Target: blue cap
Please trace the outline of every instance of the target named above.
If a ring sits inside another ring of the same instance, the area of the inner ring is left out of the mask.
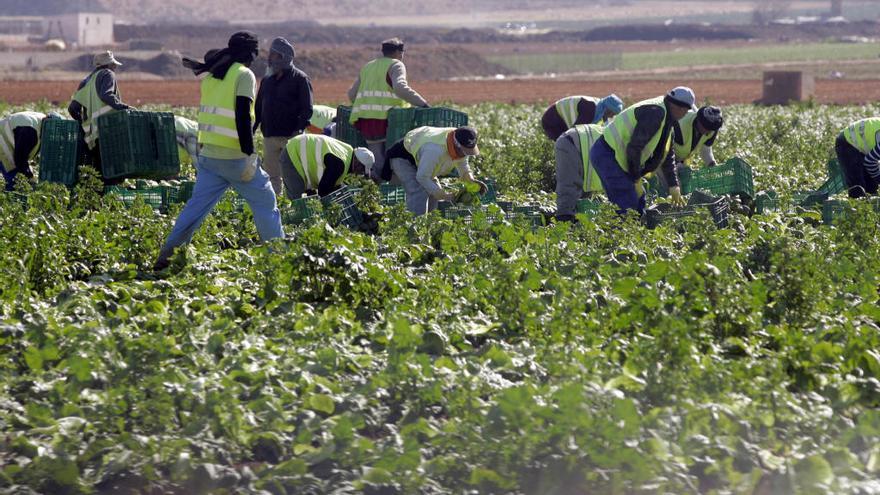
[[[612,94],[607,96],[600,101],[607,110],[610,110],[616,114],[618,114],[623,111],[624,105],[623,100],[615,94]]]

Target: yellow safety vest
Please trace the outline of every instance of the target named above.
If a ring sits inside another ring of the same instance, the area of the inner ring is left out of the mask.
[[[198,119],[198,143],[212,145],[236,150],[240,150],[240,143],[235,118],[236,94],[236,88],[239,77],[250,69],[239,63],[234,63],[228,70],[224,78],[220,80],[210,75],[201,82],[201,98]],[[251,120],[255,120],[254,104],[252,100],[250,107]]]
[[[314,105],[312,116],[310,120],[310,125],[318,129],[322,130],[330,124],[336,116],[337,111],[336,108],[322,105]]]
[[[325,158],[328,153],[342,160],[344,164],[344,171],[335,185],[340,185],[343,179],[349,172],[353,156],[353,148],[344,142],[328,136],[316,134],[301,134],[290,139],[286,146],[287,153],[297,172],[303,179],[307,190],[317,190],[325,169]]]
[[[186,153],[194,160],[198,157],[198,142],[199,127],[198,123],[184,117],[178,116],[174,116],[175,126],[176,140],[178,144],[178,149],[179,155],[182,159]]]
[[[877,146],[878,140],[878,133],[880,133],[880,118],[867,118],[856,122],[852,124],[843,131],[846,141],[854,147],[864,154],[868,154]]]
[[[448,175],[454,169],[468,159],[465,157],[455,160],[449,155],[447,142],[449,134],[455,131],[455,128],[443,128],[425,126],[414,129],[405,135],[404,139],[404,148],[418,161],[419,153],[423,146],[430,143],[441,146],[444,151],[432,172],[433,177]]]
[[[590,158],[590,150],[594,143],[602,134],[603,126],[599,124],[590,124],[586,125],[577,125],[573,128],[577,131],[581,152],[583,168],[583,191],[591,193],[594,192],[604,192],[601,180],[591,163]]]
[[[101,100],[97,92],[96,79],[100,70],[96,70],[89,76],[85,85],[74,93],[72,99],[80,104],[84,110],[81,123],[85,134],[85,141],[89,149],[93,149],[99,136],[99,132],[97,123],[97,119],[101,116],[114,111],[113,108]]]
[[[565,123],[567,128],[572,128],[577,121],[579,116],[578,111],[578,106],[581,100],[592,102],[598,106],[599,100],[593,97],[579,95],[577,96],[572,96],[561,99],[556,102],[555,107],[559,115]]]
[[[15,169],[14,154],[15,147],[14,130],[21,127],[29,127],[36,130],[38,138],[38,144],[29,152],[29,160],[33,160],[40,149],[40,139],[42,127],[42,121],[46,118],[44,114],[36,112],[20,112],[11,115],[5,119],[0,120],[0,158],[6,171],[9,172]]]
[[[659,106],[664,111],[664,119],[663,123],[642,151],[638,166],[643,167],[654,153],[658,146],[662,146],[667,154],[671,148],[672,136],[671,131],[663,144],[659,142],[664,129],[667,116],[663,97],[658,97],[653,99],[645,100],[627,108],[613,119],[603,131],[603,136],[607,143],[615,152],[615,156],[618,164],[624,171],[628,172],[628,166],[626,150],[638,122],[635,113],[638,108],[650,105]]]
[[[383,57],[374,60],[365,65],[360,74],[360,82],[355,99],[352,105],[352,110],[349,121],[353,124],[360,119],[387,119],[388,111],[393,108],[405,108],[410,106],[407,102],[394,94],[393,89],[387,82],[387,76],[390,66],[399,60]]]
[[[683,135],[683,143],[679,144],[677,141],[673,141],[673,147],[676,159],[684,163],[688,161],[696,151],[702,147],[707,142],[715,136],[716,131],[710,132],[701,136],[700,139],[694,147],[694,136],[696,132],[695,126],[695,122],[697,115],[697,111],[690,111],[678,122]]]

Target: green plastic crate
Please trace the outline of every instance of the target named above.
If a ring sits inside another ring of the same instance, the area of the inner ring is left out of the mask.
[[[699,190],[716,195],[744,195],[750,198],[755,198],[752,167],[744,161],[738,158],[732,158],[723,164],[714,167],[701,169],[693,172],[691,179],[686,187],[682,186],[682,192],[686,194]]]
[[[338,106],[337,112],[336,138],[354,147],[366,147],[366,142],[361,134],[349,121],[351,114],[351,107],[347,106]]]
[[[431,107],[429,108],[395,108],[388,111],[388,129],[386,135],[386,143],[389,148],[396,143],[404,138],[409,131],[422,126],[441,127],[460,127],[468,125],[468,114],[453,109],[442,107]]]
[[[789,212],[799,208],[821,207],[822,203],[828,199],[828,193],[820,191],[801,191],[795,192],[790,195],[781,197],[773,191],[767,191],[756,194],[755,203],[755,214],[764,214],[772,212]]]
[[[307,197],[295,199],[281,211],[282,221],[283,225],[299,225],[310,219],[320,216],[322,211],[320,204],[316,204],[319,200],[318,195],[312,195]]]
[[[406,199],[406,193],[404,187],[385,183],[384,183],[379,186],[381,199],[380,200],[381,204],[385,206],[390,206],[405,203]]]
[[[195,183],[194,181],[182,181],[176,186],[170,186],[166,188],[166,205],[182,203],[186,203],[192,196],[192,194]]]
[[[100,150],[103,176],[108,179],[135,177],[148,178],[163,178],[179,174],[179,162],[172,114],[168,113],[158,115],[150,112],[126,110],[108,113],[97,119],[100,136],[98,140]]]
[[[587,215],[589,217],[593,217],[597,216],[601,208],[602,202],[597,200],[591,199],[582,199],[577,202],[576,208],[576,212]]]
[[[714,224],[721,229],[729,226],[730,204],[725,198],[716,198],[702,192],[698,191],[690,195],[687,206],[680,208],[676,208],[667,203],[661,203],[646,209],[643,219],[648,228],[653,229],[661,224],[683,218],[697,216],[704,209],[708,210]]]
[[[822,216],[823,222],[827,225],[831,225],[836,221],[854,212],[857,202],[868,202],[872,207],[874,211],[880,213],[880,198],[864,198],[853,200],[827,200],[822,205]]]
[[[542,226],[546,224],[546,219],[540,206],[534,205],[514,205],[509,210],[505,210],[505,218],[512,223],[524,223],[533,226]]]
[[[491,178],[481,179],[487,185],[487,191],[480,196],[480,202],[484,205],[496,203],[498,195],[497,192],[497,182]]]
[[[113,196],[119,199],[127,206],[131,206],[137,197],[141,197],[145,203],[157,210],[163,209],[165,205],[166,192],[166,188],[162,186],[144,188],[130,189],[118,186],[105,187],[105,196]]]
[[[52,182],[72,186],[76,184],[78,177],[78,168],[85,152],[85,144],[83,140],[83,132],[80,123],[74,120],[48,119],[42,123],[39,172],[38,177],[41,182]]]
[[[341,209],[341,214],[339,218],[329,218],[330,222],[337,225],[343,225],[351,229],[356,229],[360,227],[363,222],[363,217],[362,213],[357,207],[355,203],[354,198],[357,192],[347,186],[343,186],[321,199],[325,212],[325,217],[328,217],[329,209],[332,205],[339,205]]]
[[[820,192],[827,193],[830,197],[841,193],[847,190],[843,170],[839,163],[836,159],[832,159],[827,164],[827,169],[829,177],[827,181],[821,185],[818,191]]]

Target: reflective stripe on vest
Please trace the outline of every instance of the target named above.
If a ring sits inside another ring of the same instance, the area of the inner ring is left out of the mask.
[[[353,156],[353,149],[350,145],[328,136],[315,134],[304,134],[293,137],[289,140],[286,146],[287,153],[296,171],[303,179],[307,190],[317,190],[325,170],[325,158],[328,153],[343,161],[345,169],[335,185],[340,185],[343,179],[349,172]]]
[[[100,98],[97,92],[96,82],[98,71],[94,71],[88,78],[87,82],[82,88],[75,92],[72,99],[80,104],[84,110],[82,125],[85,136],[85,141],[90,149],[93,149],[99,136],[97,120],[101,116],[114,111],[112,107],[103,102]],[[117,87],[117,95],[119,94]]]
[[[559,115],[565,123],[567,128],[572,128],[579,118],[578,108],[580,101],[585,100],[598,105],[599,100],[592,97],[579,95],[563,98],[556,102],[555,107]],[[592,117],[590,120],[592,123]]]
[[[399,60],[383,57],[374,60],[365,65],[361,71],[359,78],[360,82],[355,99],[353,103],[349,122],[353,124],[360,119],[387,119],[387,112],[393,108],[405,108],[410,106],[406,101],[393,94],[393,88],[388,84],[387,79],[389,68]]]
[[[240,143],[235,119],[236,93],[236,88],[239,78],[250,70],[238,62],[230,67],[222,80],[209,76],[204,79],[201,84],[201,98],[198,119],[198,144],[208,144],[236,150],[240,150]],[[251,101],[250,111],[252,122],[255,117],[253,100]]]
[[[419,160],[419,154],[423,146],[429,143],[439,145],[443,150],[432,172],[433,177],[446,175],[467,159],[466,157],[454,161],[448,152],[447,140],[450,133],[455,131],[455,128],[444,128],[424,126],[415,129],[406,134],[404,138],[404,148],[417,160]]]
[[[15,169],[15,143],[14,130],[23,127],[33,128],[36,131],[38,140],[36,145],[29,152],[28,159],[33,160],[39,151],[41,139],[42,123],[45,118],[45,114],[34,112],[18,112],[1,121],[0,119],[0,158],[6,171],[11,171]]]
[[[645,106],[652,105],[660,107],[664,111],[663,123],[642,151],[639,161],[639,168],[643,167],[661,144],[660,139],[666,124],[667,115],[663,96],[637,103],[626,109],[614,118],[604,129],[603,136],[608,144],[615,152],[615,156],[618,164],[624,171],[628,172],[628,165],[626,151],[637,123],[637,119],[635,113],[638,108]],[[671,149],[672,133],[670,132],[665,143],[662,144],[667,152]]]
[[[698,142],[694,146],[694,136],[696,132],[695,124],[697,115],[697,111],[690,111],[678,122],[684,142],[680,145],[677,141],[673,140],[673,148],[675,152],[675,157],[677,161],[686,162],[691,158],[695,151],[699,149],[716,134],[714,131],[701,136]]]
[[[336,109],[331,107],[320,105],[314,105],[312,116],[310,120],[310,125],[320,129],[323,129],[331,123],[336,116]]]
[[[583,167],[583,192],[604,192],[601,180],[591,163],[590,158],[590,150],[594,143],[602,134],[603,126],[598,124],[591,124],[587,125],[578,125],[574,127],[578,135],[581,152],[582,163]]]
[[[868,154],[877,146],[878,138],[877,136],[880,131],[880,118],[869,118],[855,122],[844,130],[844,136],[847,142],[864,154]]]

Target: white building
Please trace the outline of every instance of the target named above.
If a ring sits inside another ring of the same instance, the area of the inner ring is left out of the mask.
[[[99,0],[0,0],[0,13],[4,22],[0,22],[0,37],[4,34],[11,36],[26,37],[32,40],[36,38],[49,39],[63,39],[69,46],[80,47],[93,47],[114,44],[113,29],[113,16]],[[39,34],[34,32],[35,19],[39,19],[41,27]]]

